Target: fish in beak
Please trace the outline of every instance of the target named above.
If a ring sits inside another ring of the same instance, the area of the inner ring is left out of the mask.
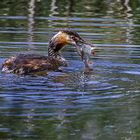
[[[86,70],[92,70],[92,68],[93,62],[90,60],[91,56],[95,56],[96,55],[95,52],[95,48],[97,48],[93,45],[83,40],[82,40],[78,42],[77,41],[76,48],[79,55],[80,55],[81,59],[84,63]]]

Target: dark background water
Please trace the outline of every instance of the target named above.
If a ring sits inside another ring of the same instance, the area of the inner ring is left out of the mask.
[[[22,76],[0,73],[0,139],[15,140],[30,139],[49,140],[140,140],[140,76],[140,0],[117,0],[113,1],[109,0],[71,0],[67,1],[61,0],[1,0],[0,5],[0,65],[7,58],[18,53],[38,53],[43,55],[47,55],[47,47],[49,39],[59,30],[65,28],[69,28],[76,31],[84,38],[97,46],[97,56],[93,58],[94,64],[94,71],[88,74],[84,73],[83,65],[78,56],[74,47],[68,46],[63,50],[63,55],[69,62],[69,67],[62,72],[51,72],[47,75],[43,76]]]

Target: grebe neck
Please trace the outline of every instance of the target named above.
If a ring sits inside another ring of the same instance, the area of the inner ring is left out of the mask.
[[[62,48],[63,46],[59,44],[57,44],[57,45],[50,42],[49,44],[48,51],[48,56],[51,58],[57,59],[61,64],[63,66],[68,66],[68,64],[66,60],[60,53],[60,48]],[[60,46],[61,46],[62,47],[60,47]],[[58,50],[58,48],[59,48],[59,49]]]
[[[48,55],[49,57],[58,58],[58,59],[62,57],[60,53],[60,51],[64,46],[65,44],[59,41],[58,38],[54,38],[54,37],[50,40],[48,48]]]
[[[56,53],[55,50],[51,47],[49,45],[48,50],[48,56],[51,57],[56,58],[60,55],[57,51]]]

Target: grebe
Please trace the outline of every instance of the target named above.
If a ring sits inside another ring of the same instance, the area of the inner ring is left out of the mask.
[[[62,66],[67,66],[67,61],[61,56],[60,51],[64,46],[68,44],[73,45],[76,47],[78,53],[82,58],[82,53],[80,53],[84,50],[81,51],[80,45],[84,44],[88,44],[79,36],[79,34],[73,31],[67,30],[62,30],[52,37],[53,38],[49,41],[48,52],[48,56],[43,56],[35,54],[20,54],[16,56],[14,56],[6,60],[5,61],[2,65],[2,72],[8,73],[23,74],[27,74],[44,71],[52,71],[57,70]]]

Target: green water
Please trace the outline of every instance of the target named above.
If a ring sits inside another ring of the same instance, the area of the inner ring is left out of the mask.
[[[8,74],[0,73],[0,140],[30,140],[34,139],[41,140],[140,140],[140,134],[140,72],[140,4],[139,0],[118,0],[114,1],[108,0],[68,0],[70,1],[58,0],[1,0],[0,5],[0,66],[6,58],[13,56],[19,53],[35,53],[47,55],[47,47],[49,39],[58,31],[65,28],[69,28],[79,33],[84,38],[97,46],[96,56],[93,60],[93,72],[86,74],[84,71],[83,64],[78,56],[74,47],[67,45],[63,51],[63,55],[69,62],[69,66],[62,72],[51,72],[43,76],[20,76],[12,74]]]

